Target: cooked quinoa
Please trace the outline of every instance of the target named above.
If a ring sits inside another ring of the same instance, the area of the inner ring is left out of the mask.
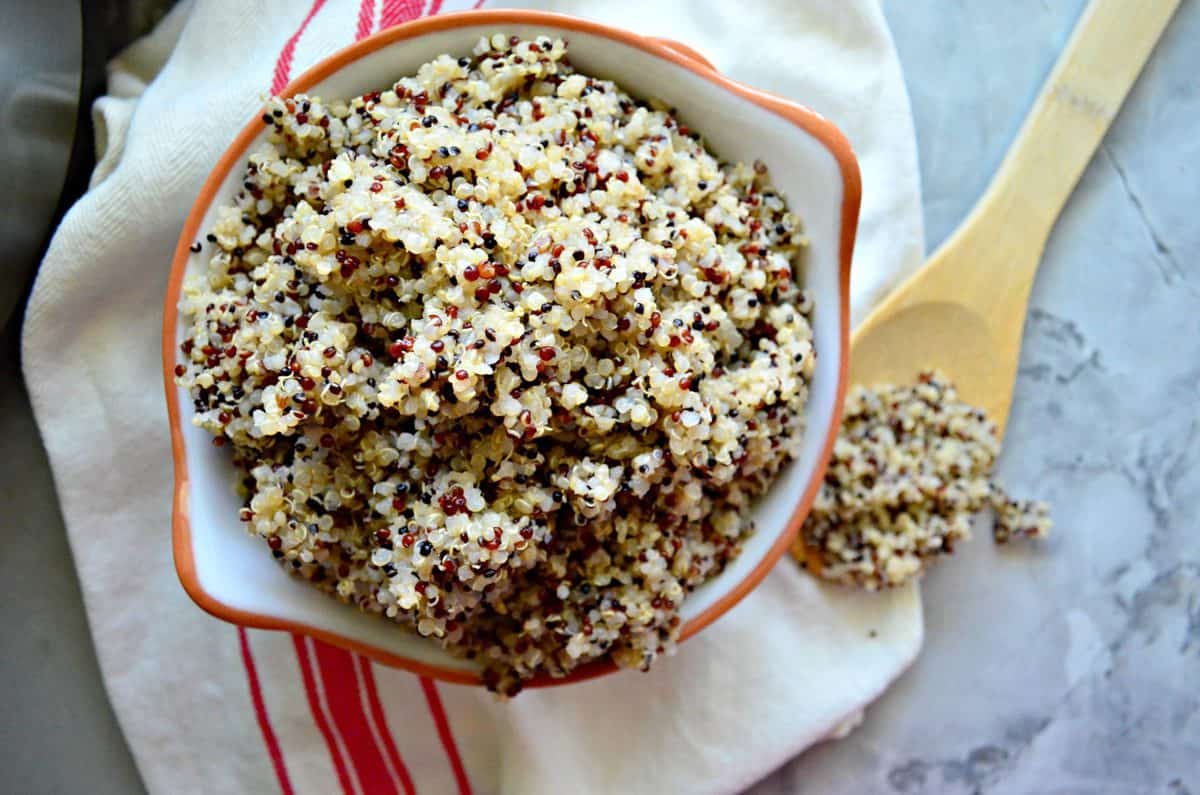
[[[843,423],[824,482],[796,545],[795,554],[826,578],[870,590],[899,586],[920,575],[931,561],[953,553],[956,544],[969,538],[972,516],[990,505],[995,513],[994,540],[1002,544],[1015,537],[1044,537],[1051,528],[1047,506],[1040,502],[1012,500],[990,477],[1000,447],[996,426],[981,411],[960,401],[953,385],[939,373],[923,373],[916,385],[855,387],[846,399]]]
[[[220,210],[204,249],[209,267],[187,279],[181,306],[189,325],[176,375],[194,399],[195,423],[232,448],[246,498],[241,518],[286,569],[344,600],[436,639],[455,654],[484,661],[488,686],[510,693],[535,674],[563,675],[585,662],[607,657],[626,667],[645,668],[677,640],[683,599],[734,559],[751,528],[748,508],[799,444],[814,358],[809,297],[794,281],[806,239],[762,165],[723,164],[665,106],[632,98],[613,83],[573,71],[562,40],[481,39],[470,57],[441,56],[386,89],[344,101],[305,96],[270,100],[263,118],[270,142],[250,155],[236,198]]]

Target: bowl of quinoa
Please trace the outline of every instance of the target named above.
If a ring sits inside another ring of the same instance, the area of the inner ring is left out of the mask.
[[[846,142],[828,122],[799,106],[729,82],[684,49],[559,14],[497,11],[425,19],[366,39],[314,67],[268,103],[219,161],[185,223],[164,307],[164,368],[176,466],[174,548],[181,582],[202,608],[237,624],[299,631],[444,680],[482,683],[510,695],[524,686],[573,681],[622,667],[644,669],[739,601],[784,553],[813,501],[836,430],[845,378],[848,270],[859,196],[857,168]]]

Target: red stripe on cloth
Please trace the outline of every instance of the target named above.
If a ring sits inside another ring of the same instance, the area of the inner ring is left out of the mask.
[[[351,795],[355,792],[352,786],[346,764],[340,752],[317,691],[317,686],[307,648],[305,636],[293,635],[292,639],[300,666],[308,703],[315,722],[325,740],[342,791]]]
[[[370,662],[362,655],[354,655],[368,700],[372,719],[381,737],[393,767],[399,776],[405,795],[415,795],[415,787],[410,774],[396,746],[379,699],[373,669]]]
[[[292,63],[296,46],[300,38],[313,18],[325,4],[326,0],[313,0],[313,4],[296,31],[286,42],[276,62],[271,89],[271,94],[277,94],[286,86],[289,80]]]
[[[425,14],[431,16],[439,13],[443,4],[443,0],[432,0],[429,8]]]
[[[362,0],[359,12],[356,30],[356,41],[364,38],[370,34],[373,28],[375,7],[375,0]]]
[[[460,795],[471,795],[471,786],[457,748],[444,707],[437,689],[436,685],[430,678],[422,676],[420,682],[426,698],[431,715],[455,777]]]
[[[382,8],[380,26],[381,30],[418,18],[421,14],[423,3],[418,0],[384,0]]]
[[[342,740],[363,791],[371,795],[391,795],[399,791],[400,783],[389,770],[367,720],[358,688],[353,655],[347,651],[317,640],[311,640],[315,661],[330,716]]]
[[[246,673],[257,722],[263,737],[281,792],[285,795],[293,795],[293,791],[278,741],[272,727],[263,697],[252,652],[250,648],[246,629],[238,626],[238,635],[241,654]]]
[[[473,6],[473,10],[477,10],[481,8],[487,0],[476,0]]]

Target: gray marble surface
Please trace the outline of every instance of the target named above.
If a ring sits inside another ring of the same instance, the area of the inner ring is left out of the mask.
[[[847,739],[811,750],[755,788],[756,795],[792,793],[1171,793],[1200,793],[1200,393],[1200,226],[1193,217],[1200,195],[1200,4],[1186,1],[1073,196],[1049,242],[1033,294],[1015,403],[1000,472],[1015,493],[1049,498],[1059,528],[1044,546],[998,551],[982,535],[926,580],[927,642],[915,666],[867,713],[863,726]],[[1084,3],[1028,0],[999,3],[884,0],[910,86],[919,139],[929,244],[934,246],[951,231],[986,184]]]
[[[806,793],[1200,793],[1200,414],[1194,407],[1200,392],[1200,182],[1200,2],[1187,0],[1054,230],[1034,292],[1017,395],[1001,469],[1013,492],[1053,500],[1058,530],[1044,546],[997,551],[982,536],[926,579],[927,643],[916,665],[866,714],[864,725],[847,739],[814,748],[754,788],[755,795]],[[127,794],[141,789],[100,684],[50,478],[12,361],[10,343],[0,366],[0,609],[0,792]],[[934,247],[958,223],[983,189],[1083,5],[1082,0],[883,0],[909,81],[919,139],[929,245]]]

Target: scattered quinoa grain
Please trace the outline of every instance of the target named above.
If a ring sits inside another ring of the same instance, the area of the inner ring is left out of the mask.
[[[811,562],[823,578],[870,590],[900,586],[920,576],[932,561],[953,553],[957,544],[969,538],[973,515],[990,506],[995,511],[994,540],[1002,544],[1014,537],[1045,537],[1051,527],[1045,503],[1013,500],[991,478],[999,446],[996,426],[980,411],[960,401],[952,383],[938,372],[925,372],[914,385],[854,387],[847,396],[842,425],[825,479],[793,551],[800,560]]]

